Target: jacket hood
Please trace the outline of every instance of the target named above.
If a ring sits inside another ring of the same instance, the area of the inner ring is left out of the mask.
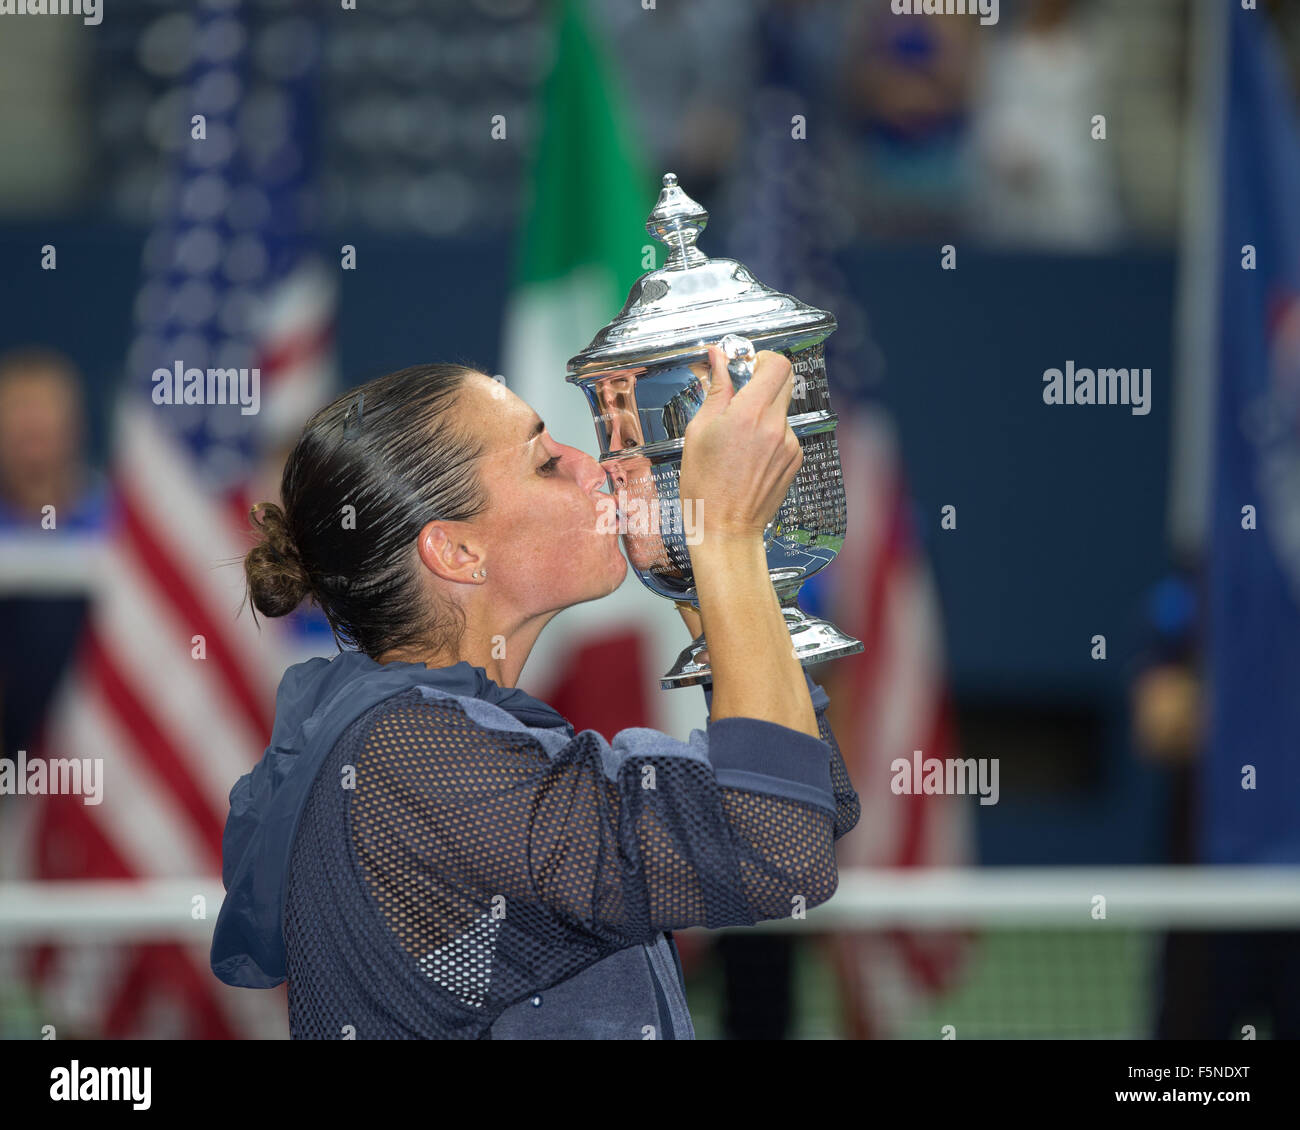
[[[430,686],[454,695],[474,697],[499,706],[530,727],[574,729],[557,711],[517,688],[501,688],[483,670],[464,661],[441,669],[404,661],[381,664],[357,651],[345,651],[330,659],[315,658],[288,667],[278,687],[272,739],[257,765],[234,784],[222,844],[222,879],[227,892],[215,925],[210,962],[216,977],[232,986],[270,988],[285,980],[285,953],[282,929],[290,853],[301,813],[322,762],[346,728],[372,706],[413,686]]]

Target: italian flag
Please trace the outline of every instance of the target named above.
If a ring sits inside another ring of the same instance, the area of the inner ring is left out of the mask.
[[[636,278],[657,265],[658,246],[645,230],[646,219],[657,200],[664,170],[651,170],[643,160],[608,49],[589,25],[583,0],[556,0],[556,61],[542,92],[526,202],[503,331],[501,372],[510,388],[536,410],[554,438],[598,456],[592,413],[580,388],[566,381],[566,364],[620,311]],[[690,640],[672,602],[650,594],[630,567],[622,587],[607,598],[574,606],[555,617],[539,637],[521,677],[521,686],[565,714],[578,729],[594,729],[608,737],[628,726],[650,726],[684,739],[691,728],[705,725],[703,694],[697,687],[659,692],[658,679]]]

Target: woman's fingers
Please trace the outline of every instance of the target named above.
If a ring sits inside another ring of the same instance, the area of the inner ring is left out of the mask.
[[[755,403],[759,411],[774,408],[783,414],[787,413],[791,401],[794,384],[791,362],[783,355],[769,350],[760,350],[756,355],[753,365],[753,375],[747,384],[736,395],[737,399],[743,396],[747,402]]]

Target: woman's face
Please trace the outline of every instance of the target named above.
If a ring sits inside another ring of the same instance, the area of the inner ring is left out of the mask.
[[[525,616],[556,610],[612,593],[622,582],[627,570],[608,502],[605,473],[594,458],[549,436],[535,410],[503,384],[479,372],[466,378],[461,404],[465,420],[481,434],[486,449],[479,468],[491,503],[473,524],[494,594]]]

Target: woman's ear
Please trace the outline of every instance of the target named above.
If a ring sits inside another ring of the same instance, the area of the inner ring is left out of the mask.
[[[466,532],[461,523],[433,521],[421,529],[416,541],[417,551],[424,567],[438,576],[455,583],[470,583],[471,574],[481,566],[481,557],[473,548],[462,541],[460,536]]]

